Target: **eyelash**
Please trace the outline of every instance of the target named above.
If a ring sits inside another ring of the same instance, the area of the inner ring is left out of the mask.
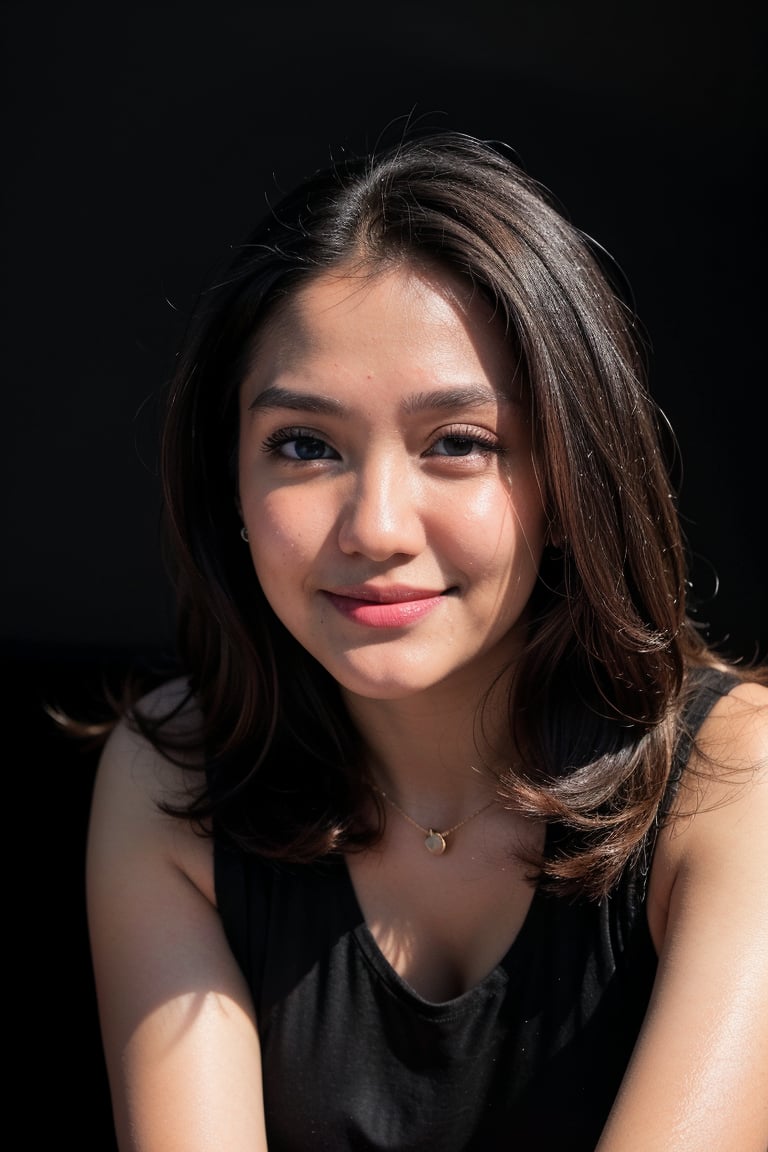
[[[302,440],[317,443],[329,447],[324,439],[309,429],[298,427],[290,427],[279,429],[264,439],[262,446],[263,451],[271,455],[283,455],[281,451],[284,446]],[[284,456],[284,458],[291,459],[301,462],[301,458]],[[316,459],[329,459],[330,457],[323,456]]]
[[[493,436],[470,426],[463,425],[445,430],[440,436],[436,437],[429,449],[425,452],[426,456],[454,459],[462,459],[476,454],[472,452],[454,454],[434,451],[437,445],[447,441],[462,442],[475,447],[478,455],[485,456],[502,453],[504,449]],[[268,454],[306,463],[337,458],[339,457],[323,456],[304,459],[297,456],[288,456],[281,451],[287,445],[302,441],[311,442],[329,449],[334,452],[323,438],[310,429],[299,427],[287,427],[278,430],[266,437],[262,445],[262,450]]]
[[[486,456],[503,453],[502,445],[489,433],[481,431],[471,426],[462,425],[445,430],[433,443],[428,454],[438,456],[443,456],[451,458],[448,453],[436,453],[432,451],[436,445],[445,441],[459,441],[468,443],[475,446],[480,456]],[[468,454],[457,454],[454,458],[462,458]]]

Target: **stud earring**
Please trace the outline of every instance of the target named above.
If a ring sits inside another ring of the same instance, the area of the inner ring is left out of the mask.
[[[245,525],[243,525],[240,530],[240,535],[244,542],[249,543],[249,538],[248,531]]]
[[[550,524],[547,536],[546,543],[549,547],[555,551],[564,551],[567,545],[567,537],[558,523]]]

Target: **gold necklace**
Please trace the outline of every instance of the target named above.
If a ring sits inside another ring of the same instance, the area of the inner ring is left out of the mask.
[[[422,826],[411,817],[389,796],[382,789],[377,789],[382,798],[386,801],[407,821],[423,833],[425,837],[424,842],[425,847],[430,854],[437,856],[444,854],[447,848],[447,837],[459,829],[495,803],[495,798],[487,802],[461,821],[453,826],[442,831]]]

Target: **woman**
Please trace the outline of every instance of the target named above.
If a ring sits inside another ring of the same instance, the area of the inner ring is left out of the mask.
[[[120,1150],[535,1150],[766,1152],[768,1011],[765,818],[768,699],[765,668],[735,668],[709,649],[686,613],[684,547],[633,320],[587,242],[500,148],[462,135],[438,132],[317,174],[273,208],[202,301],[168,397],[162,461],[168,540],[177,580],[180,676],[127,706],[100,758],[88,837],[88,909],[100,1016]]]

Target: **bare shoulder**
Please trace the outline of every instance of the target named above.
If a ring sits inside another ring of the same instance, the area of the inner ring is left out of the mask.
[[[768,1030],[765,1026],[768,997],[768,794],[768,689],[756,683],[742,683],[717,701],[702,726],[682,779],[676,810],[661,832],[653,861],[648,903],[648,922],[659,960],[653,995],[634,1053],[599,1148],[601,1152],[691,1151],[706,1148],[726,1152],[761,1152],[767,1147],[768,1115],[765,1080],[768,1063]]]
[[[677,804],[677,813],[683,825],[690,818],[692,839],[720,826],[744,818],[744,809],[765,804],[768,790],[768,687],[755,682],[746,682],[738,685],[716,702],[703,724],[696,740],[689,764],[684,774]]]
[[[740,683],[715,703],[701,727],[682,778],[667,839],[670,844],[678,840],[696,842],[698,837],[745,817],[749,809],[766,803],[768,788],[768,687],[755,682]]]
[[[188,819],[165,812],[163,803],[181,804],[200,785],[201,773],[189,759],[174,764],[129,719],[113,729],[97,768],[90,816],[86,860],[87,916],[96,993],[120,1149],[157,1149],[266,1148],[259,1086],[260,1064],[256,1023],[249,989],[227,941],[215,902],[212,840]],[[138,703],[143,716],[182,726],[196,723],[195,709],[182,682],[165,685]]]
[[[124,717],[116,726],[105,745],[98,769],[99,776],[117,777],[116,783],[123,781],[144,789],[155,801],[176,799],[190,787],[199,774],[191,762],[187,771],[173,760],[160,754],[140,731],[132,719]],[[186,681],[180,678],[162,684],[140,699],[135,706],[136,711],[151,721],[164,720],[170,730],[180,733],[193,727],[198,722],[199,714],[193,699],[189,697]]]
[[[721,767],[722,771],[711,774],[714,780],[728,776],[729,771],[744,770],[759,777],[768,766],[768,686],[752,681],[747,681],[736,686],[716,703],[703,725],[697,743],[697,755]]]
[[[159,865],[173,864],[212,900],[213,896],[211,849],[209,841],[198,833],[189,822],[165,814],[162,804],[184,804],[203,784],[199,767],[190,762],[187,767],[161,754],[130,720],[124,718],[116,726],[105,745],[98,765],[94,787],[89,828],[89,860],[99,859],[104,865],[122,855],[129,858],[141,852],[145,861],[155,859]],[[155,719],[167,716],[169,724],[182,731],[196,724],[199,714],[183,679],[177,679],[158,686],[137,703],[143,715]]]
[[[661,833],[654,858],[649,904],[649,919],[657,947],[661,946],[674,887],[708,895],[721,888],[733,898],[738,894],[747,899],[756,875],[764,875],[768,867],[768,753],[768,687],[752,681],[739,684],[716,702],[703,724],[682,779],[672,816]]]

